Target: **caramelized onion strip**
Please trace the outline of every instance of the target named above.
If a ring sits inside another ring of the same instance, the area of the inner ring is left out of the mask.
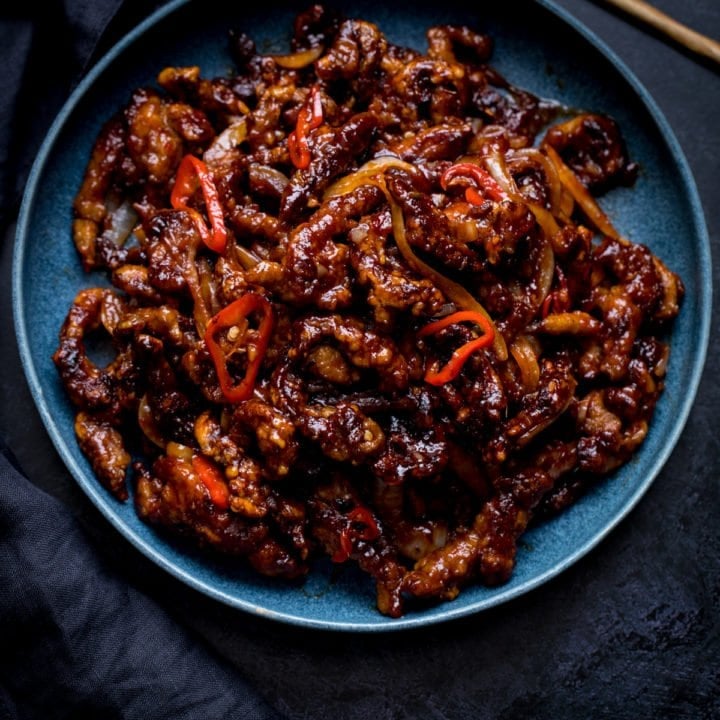
[[[530,393],[535,391],[538,387],[540,376],[540,370],[538,362],[538,353],[533,343],[532,339],[525,335],[521,335],[513,340],[509,347],[509,352],[517,363],[521,376],[523,385],[526,392]]]
[[[621,240],[620,236],[607,216],[587,189],[568,166],[564,163],[555,149],[546,143],[543,148],[549,159],[555,166],[561,181],[581,208],[588,219],[601,233],[615,240]]]
[[[512,173],[513,165],[525,162],[531,165],[539,166],[545,179],[545,186],[548,192],[549,209],[551,213],[562,220],[567,221],[573,211],[574,199],[564,187],[554,164],[538,148],[522,148],[512,151],[509,168]]]
[[[295,70],[305,68],[316,60],[322,55],[324,48],[321,44],[316,47],[294,53],[281,55],[270,55],[276,64],[285,69],[293,69]]]
[[[552,286],[555,270],[555,257],[551,242],[546,238],[542,238],[541,242],[542,244],[538,266],[538,272],[536,278],[536,289],[534,295],[534,303],[538,309],[550,292]]]
[[[385,190],[385,185],[383,175],[385,171],[391,168],[401,169],[415,176],[420,172],[415,166],[393,155],[386,155],[371,159],[351,174],[343,176],[328,187],[325,192],[323,197],[325,201],[334,197],[346,194],[365,184],[372,184]]]

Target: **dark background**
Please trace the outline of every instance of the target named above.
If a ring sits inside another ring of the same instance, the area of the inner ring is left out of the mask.
[[[36,52],[25,67],[6,67],[0,72],[2,200],[2,243],[0,261],[0,432],[31,479],[72,509],[112,566],[130,583],[155,598],[178,623],[189,628],[234,665],[279,712],[290,718],[367,718],[382,719],[509,718],[673,718],[720,718],[720,509],[718,409],[720,405],[720,364],[714,352],[718,312],[712,323],[708,361],[695,405],[672,457],[638,506],[596,549],[558,577],[521,598],[478,615],[425,629],[375,635],[338,634],[272,623],[220,605],[159,571],[108,525],[66,471],[47,436],[28,391],[16,349],[12,321],[10,272],[15,216],[26,173],[52,119],[84,70],[138,19],[161,3],[125,3],[95,46],[98,29],[78,27],[74,37],[54,37],[51,30],[29,33],[35,15],[62,11],[62,4],[27,1],[23,6],[0,10],[0,57],[23,43],[46,43],[51,61],[38,65]],[[589,0],[556,0],[605,41],[645,85],[670,123],[689,161],[704,206],[716,269],[720,227],[720,71],[621,14]],[[720,3],[716,0],[655,0],[654,5],[690,26],[720,40]],[[38,77],[38,91],[32,98],[14,96],[13,72]],[[16,122],[15,107],[32,101],[33,111],[21,126]],[[51,16],[40,27],[52,28]]]

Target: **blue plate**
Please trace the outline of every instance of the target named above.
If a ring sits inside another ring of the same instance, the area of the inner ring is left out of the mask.
[[[635,188],[613,191],[601,202],[615,223],[628,238],[646,244],[683,278],[688,293],[673,330],[667,385],[646,440],[634,459],[561,516],[527,533],[522,542],[515,573],[510,582],[500,588],[469,587],[456,600],[391,621],[376,612],[373,584],[356,572],[320,564],[303,585],[283,585],[263,579],[223,560],[215,560],[155,532],[137,518],[132,503],[119,504],[98,484],[73,435],[73,413],[51,360],[62,321],[78,289],[105,282],[81,270],[71,237],[71,206],[93,143],[103,121],[127,102],[134,87],[153,84],[158,71],[168,65],[200,65],[204,76],[225,75],[232,67],[225,47],[228,28],[242,28],[255,39],[261,51],[286,51],[293,12],[289,4],[275,3],[266,10],[208,0],[201,3],[172,2],[131,32],[86,76],[57,117],[32,169],[19,219],[13,269],[13,302],[19,348],[31,391],[51,438],[74,478],[111,523],[156,564],[191,586],[231,606],[283,622],[314,628],[360,631],[387,631],[432,624],[477,612],[519,596],[560,573],[599,543],[635,506],[660,471],[680,435],[696,392],[708,342],[711,299],[711,262],[707,234],[695,185],[676,139],[652,99],[617,57],[575,20],[549,2],[514,3],[508,12],[492,8],[502,3],[484,3],[482,12],[466,10],[464,1],[414,2],[409,10],[378,0],[339,3],[346,15],[375,21],[392,41],[425,49],[424,28],[436,23],[459,22],[490,32],[496,40],[492,63],[514,84],[571,106],[605,112],[615,117],[624,131],[631,156],[643,167]]]

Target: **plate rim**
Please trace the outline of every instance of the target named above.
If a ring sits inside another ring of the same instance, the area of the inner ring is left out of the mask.
[[[712,265],[710,245],[705,215],[695,180],[684,152],[671,126],[654,98],[624,61],[593,31],[567,10],[551,0],[535,0],[536,4],[555,16],[597,50],[622,76],[649,114],[680,172],[693,222],[698,252],[698,305],[703,311],[697,330],[699,344],[693,357],[685,395],[665,442],[651,463],[645,476],[619,511],[585,542],[551,567],[520,584],[500,591],[477,603],[456,607],[449,603],[433,615],[409,614],[397,619],[389,619],[379,615],[377,622],[320,620],[289,612],[270,609],[230,594],[209,584],[166,558],[163,553],[134,532],[112,510],[104,488],[98,482],[90,483],[72,455],[50,411],[30,348],[22,290],[25,244],[40,179],[59,135],[69,117],[99,77],[123,51],[159,22],[182,7],[190,4],[190,0],[172,0],[156,10],[124,35],[92,66],[72,91],[50,125],[27,178],[17,221],[12,262],[12,304],[15,332],[22,367],[37,410],[56,450],[67,469],[103,516],[124,538],[162,569],[192,588],[229,606],[263,618],[309,629],[350,632],[389,632],[432,626],[476,614],[525,595],[568,569],[602,542],[634,509],[656,479],[677,445],[695,401],[707,357],[712,313]]]

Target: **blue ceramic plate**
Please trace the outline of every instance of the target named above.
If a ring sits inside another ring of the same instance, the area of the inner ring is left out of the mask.
[[[707,346],[711,300],[710,251],[699,200],[689,170],[671,130],[651,98],[616,57],[582,26],[549,2],[515,3],[508,13],[493,8],[504,3],[485,3],[482,12],[466,10],[464,1],[414,2],[410,7],[378,0],[340,3],[345,14],[377,22],[392,41],[425,49],[424,28],[439,22],[462,22],[492,33],[496,43],[492,63],[516,85],[575,107],[607,112],[616,118],[625,132],[631,156],[643,169],[634,189],[614,191],[603,199],[604,208],[628,238],[645,243],[682,277],[688,293],[673,332],[667,388],[659,404],[647,439],[635,459],[558,518],[527,533],[520,549],[516,571],[510,582],[498,588],[469,587],[454,601],[391,621],[376,612],[372,582],[354,572],[319,566],[303,586],[280,585],[166,539],[137,519],[132,503],[120,504],[101,488],[77,446],[73,432],[73,411],[59,382],[51,358],[65,313],[78,289],[103,282],[82,272],[71,238],[71,208],[93,141],[104,120],[126,103],[133,88],[153,84],[158,71],[168,65],[199,65],[205,76],[226,74],[232,67],[225,47],[228,28],[242,28],[255,39],[261,51],[285,51],[293,14],[289,5],[270,2],[265,10],[207,0],[201,3],[172,2],[126,37],[89,74],[72,95],[52,127],[33,168],[19,219],[14,262],[14,309],[19,347],[32,394],[48,431],[73,476],[111,523],[131,542],[160,566],[191,586],[231,606],[283,622],[315,628],[362,631],[386,631],[431,624],[477,612],[523,594],[564,570],[594,547],[634,507],[659,472],[679,437],[695,394]]]

